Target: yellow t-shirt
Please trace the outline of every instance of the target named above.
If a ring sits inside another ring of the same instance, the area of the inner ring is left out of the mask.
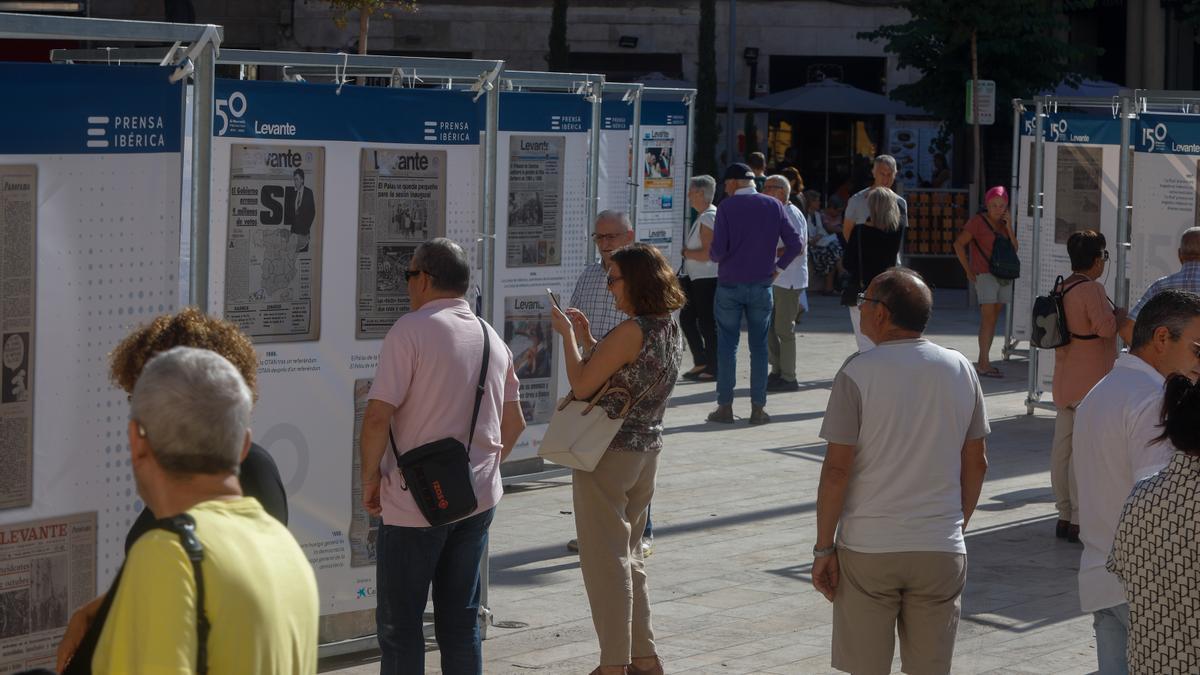
[[[305,556],[287,529],[264,511],[256,499],[246,498],[206,501],[187,511],[196,520],[196,533],[205,551],[202,566],[205,589],[205,608],[211,627],[208,642],[209,671],[214,675],[244,673],[291,675],[316,672],[319,604],[315,576]],[[177,674],[195,672],[197,648],[194,571],[175,533],[156,528],[140,537],[129,552],[119,586],[97,646],[92,665],[95,673]]]

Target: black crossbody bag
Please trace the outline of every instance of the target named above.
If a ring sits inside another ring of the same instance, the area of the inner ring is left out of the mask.
[[[403,480],[402,488],[410,491],[422,515],[435,527],[461,520],[475,511],[478,505],[474,490],[469,458],[469,444],[474,435],[485,387],[490,355],[490,341],[489,332],[482,319],[477,316],[484,335],[482,364],[476,389],[469,434],[466,445],[451,436],[415,447],[400,456],[389,425],[389,442]]]

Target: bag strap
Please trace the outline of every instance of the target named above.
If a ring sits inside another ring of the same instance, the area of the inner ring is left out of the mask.
[[[598,405],[600,399],[608,393],[619,392],[625,393],[628,401],[622,412],[618,417],[625,417],[631,409],[645,398],[653,389],[659,385],[669,369],[663,368],[657,378],[636,398],[630,398],[631,392],[623,388],[612,388],[611,376],[605,383],[591,398],[583,414],[586,414]],[[557,409],[564,409],[569,402],[576,400],[573,391],[569,391],[567,395]],[[672,327],[676,326],[673,321]]]
[[[490,360],[490,334],[482,318],[477,315],[476,318],[482,329],[484,338],[482,362],[476,390],[469,434],[464,445],[465,450],[469,458],[470,443],[474,436],[479,412],[486,387],[486,377]],[[390,448],[399,467],[400,457],[389,422],[388,431]],[[408,489],[402,483],[402,489]]]
[[[195,520],[186,512],[169,518],[161,519],[154,523],[155,528],[167,530],[174,533],[179,537],[180,543],[191,563],[194,574],[196,590],[196,600],[197,658],[196,671],[197,675],[206,675],[208,671],[208,660],[207,643],[211,627],[205,609],[205,599],[204,584],[201,564],[204,556],[203,546],[195,535]]]

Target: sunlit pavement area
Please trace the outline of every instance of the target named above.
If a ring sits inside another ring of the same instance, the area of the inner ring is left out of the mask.
[[[655,548],[647,563],[657,646],[668,673],[827,673],[830,669],[831,605],[810,586],[811,550],[815,540],[815,499],[824,447],[817,435],[834,374],[855,346],[846,311],[834,297],[814,297],[798,328],[800,392],[770,395],[767,408],[773,422],[761,427],[707,424],[703,419],[715,404],[714,384],[679,382],[666,418],[666,437],[653,504]],[[1095,645],[1090,616],[1079,611],[1076,577],[1081,547],[1054,538],[1055,511],[1049,484],[1049,457],[1054,413],[1043,410],[1026,417],[1027,362],[1021,353],[1002,363],[998,336],[992,354],[1005,377],[983,381],[993,431],[988,441],[990,467],[979,506],[968,531],[968,574],[953,668],[954,673],[1087,673],[1095,670]],[[483,646],[486,673],[589,673],[598,663],[598,650],[576,557],[564,546],[574,535],[569,477],[509,488],[499,507],[491,531],[490,605],[495,621]],[[977,309],[968,307],[963,291],[938,291],[930,339],[976,358]],[[323,660],[322,671],[350,674],[378,672],[377,651]],[[748,354],[742,342],[735,415],[749,417]],[[436,645],[429,644],[427,672],[439,672]]]

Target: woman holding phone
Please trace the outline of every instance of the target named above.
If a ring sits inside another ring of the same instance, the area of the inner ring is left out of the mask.
[[[1000,312],[1004,305],[1011,303],[1013,288],[1012,280],[998,278],[990,273],[989,261],[997,238],[1007,238],[1016,250],[1017,245],[1010,223],[1008,208],[1009,202],[1006,189],[1000,185],[988,190],[985,196],[985,210],[969,219],[954,243],[955,253],[969,280],[975,284],[981,315],[978,337],[979,353],[976,369],[981,377],[1003,378],[1001,371],[990,363],[990,348],[994,339],[996,326]]]

